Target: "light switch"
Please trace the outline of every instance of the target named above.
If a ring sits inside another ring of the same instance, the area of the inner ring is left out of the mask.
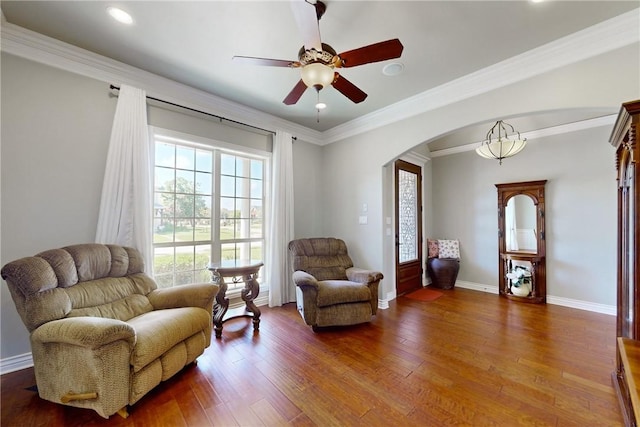
[[[359,219],[359,224],[364,225],[368,223],[368,217],[366,216],[360,216]]]

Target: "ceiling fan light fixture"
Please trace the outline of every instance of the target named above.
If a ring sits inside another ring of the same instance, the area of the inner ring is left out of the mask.
[[[483,141],[480,147],[476,148],[476,153],[484,158],[499,160],[500,166],[503,159],[517,155],[526,145],[526,138],[521,138],[520,133],[509,124],[499,119],[487,134],[485,141]],[[513,139],[508,138],[506,126],[510,127]],[[496,130],[498,134],[498,140],[493,139]]]
[[[364,46],[337,54],[331,46],[321,41],[319,27],[319,20],[327,7],[321,0],[297,0],[290,3],[304,42],[298,53],[298,61],[283,60],[257,57],[233,56],[234,60],[258,65],[293,68],[299,69],[301,77],[282,102],[286,105],[295,105],[308,88],[314,88],[318,94],[324,88],[329,85],[356,104],[364,101],[367,97],[366,93],[338,73],[335,69],[352,67],[400,58],[404,47],[398,38],[392,39]],[[392,65],[391,70],[402,71],[403,65],[399,63]]]
[[[321,89],[331,84],[334,79],[334,70],[329,66],[319,62],[315,62],[304,66],[301,70],[301,78],[307,87],[313,87]]]

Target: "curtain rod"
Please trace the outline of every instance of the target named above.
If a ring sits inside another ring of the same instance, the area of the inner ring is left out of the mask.
[[[252,125],[241,122],[210,113],[200,110],[178,104],[168,101],[163,100],[150,96],[146,96],[147,99],[163,103],[180,108],[217,118],[222,121],[227,121],[233,123],[238,124],[269,133],[275,134],[275,131],[270,130],[262,128]],[[110,90],[120,90],[120,88],[112,84],[110,86]]]

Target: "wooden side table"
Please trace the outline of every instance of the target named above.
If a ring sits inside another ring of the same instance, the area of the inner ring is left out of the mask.
[[[243,261],[215,263],[209,264],[208,268],[212,275],[212,282],[219,284],[219,292],[217,293],[213,311],[213,320],[216,338],[221,338],[223,323],[229,320],[241,317],[245,317],[252,318],[254,331],[259,330],[259,325],[261,312],[257,306],[253,302],[257,297],[259,293],[259,284],[257,280],[259,269],[263,266],[262,262]],[[233,284],[244,282],[245,286],[241,291],[241,298],[245,303],[245,307],[240,307],[229,310],[229,301],[226,297],[227,285],[224,278],[229,278]]]

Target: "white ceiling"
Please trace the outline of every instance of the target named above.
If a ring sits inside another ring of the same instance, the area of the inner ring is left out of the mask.
[[[329,105],[320,114],[318,123],[315,107],[316,93],[309,88],[295,106],[285,106],[282,101],[299,79],[299,71],[294,69],[250,66],[232,62],[232,56],[239,55],[296,60],[302,41],[288,1],[1,1],[1,8],[6,21],[85,49],[318,131],[325,131],[451,81],[634,9],[640,5],[639,1],[550,1],[536,3],[525,1],[355,1],[326,0],[327,10],[320,23],[321,40],[341,52],[392,38],[399,38],[405,47],[400,62],[405,66],[403,74],[391,77],[382,74],[382,67],[394,60],[340,70],[341,74],[370,95],[364,102],[356,105],[331,87],[322,90],[319,97]],[[582,116],[557,114],[538,117],[536,126],[556,125],[560,121],[585,119],[613,112],[609,111],[591,111]],[[105,12],[109,5],[120,6],[133,16],[135,24],[128,26],[113,21]]]

